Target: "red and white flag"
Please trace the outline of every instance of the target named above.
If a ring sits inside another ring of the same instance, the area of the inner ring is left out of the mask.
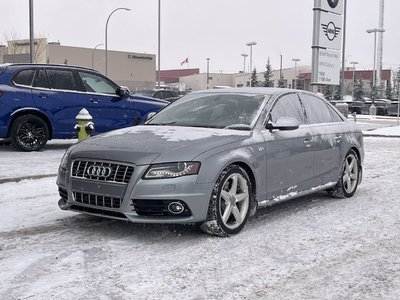
[[[187,63],[189,63],[189,58],[188,57],[181,62],[181,66]]]

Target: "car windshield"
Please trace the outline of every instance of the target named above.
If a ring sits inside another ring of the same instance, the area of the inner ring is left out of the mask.
[[[241,130],[250,130],[255,122],[263,102],[267,98],[266,95],[242,94],[225,93],[227,94],[216,93],[215,94],[207,93],[203,94],[192,94],[184,97],[168,106],[146,123],[149,125],[167,125],[197,127],[220,128],[225,128]]]

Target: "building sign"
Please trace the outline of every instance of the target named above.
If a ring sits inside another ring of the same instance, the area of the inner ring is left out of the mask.
[[[321,12],[320,18],[319,35],[319,45],[313,45],[319,47],[337,50],[341,50],[342,38],[342,16],[330,13],[325,12]]]
[[[318,68],[318,73],[315,74],[316,78],[313,78],[312,82],[317,82],[320,84],[335,85],[339,85],[339,78],[338,74],[340,74],[340,51],[321,49],[319,49],[319,53],[317,62]]]
[[[312,62],[312,80],[311,84],[317,85],[319,84],[338,85],[340,81],[340,60],[342,45],[343,28],[342,26],[343,20],[344,0],[314,0],[314,20]]]
[[[154,57],[144,55],[134,54],[128,54],[128,59],[135,59],[148,60],[152,60],[153,58]]]

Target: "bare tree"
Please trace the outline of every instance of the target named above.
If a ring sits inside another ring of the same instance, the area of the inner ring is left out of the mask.
[[[21,39],[16,33],[12,32],[9,34],[5,34],[4,37],[7,42],[7,47],[2,55],[7,55],[11,58],[11,62],[17,62],[17,56],[24,54],[29,54],[29,45],[30,41],[27,39]],[[34,62],[39,61],[41,57],[46,50],[47,40],[43,34],[40,34],[35,37],[34,41],[35,45],[34,50],[35,51],[34,56]]]

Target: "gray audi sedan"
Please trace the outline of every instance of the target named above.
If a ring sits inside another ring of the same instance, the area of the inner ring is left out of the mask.
[[[229,236],[241,231],[249,217],[259,208],[320,191],[327,191],[331,196],[342,198],[353,196],[362,178],[362,165],[364,154],[362,133],[354,122],[349,121],[325,100],[312,93],[297,90],[266,88],[235,88],[194,92],[174,102],[155,115],[143,125],[113,131],[88,139],[69,148],[62,159],[57,180],[60,197],[58,204],[60,208],[108,218],[144,223],[196,223],[205,232],[219,236]]]

